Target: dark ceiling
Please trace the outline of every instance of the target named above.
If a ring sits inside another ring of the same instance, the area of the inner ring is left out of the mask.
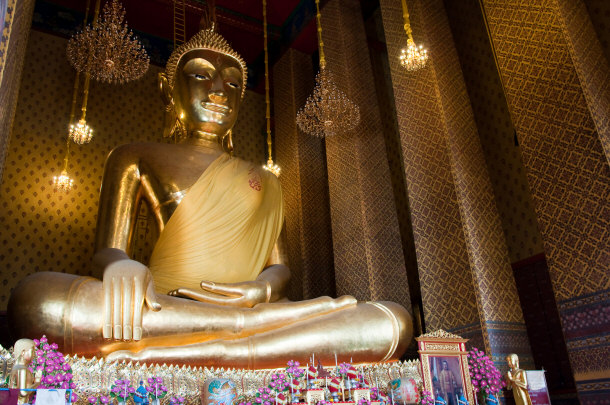
[[[263,22],[262,0],[216,0],[216,14],[219,31],[245,59],[249,68],[249,87],[261,88],[263,74]],[[267,0],[267,9],[270,61],[271,65],[287,49],[291,47],[308,54],[313,54],[317,49],[314,0]],[[126,19],[130,28],[142,37],[147,50],[156,46],[160,51],[152,50],[151,62],[163,65],[173,45],[174,9],[174,0],[120,0],[126,11]],[[37,0],[34,22],[34,27],[67,36],[78,29],[86,8],[86,0]],[[200,20],[207,6],[204,0],[184,0],[185,6],[186,35],[187,39],[199,30]],[[64,20],[72,20],[73,27],[63,29],[57,26],[64,24]],[[91,0],[91,15],[96,0]],[[102,0],[102,8],[106,1]]]

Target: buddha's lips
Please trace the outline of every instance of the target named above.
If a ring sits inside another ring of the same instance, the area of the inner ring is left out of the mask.
[[[224,114],[228,114],[233,110],[227,106],[209,102],[208,102],[201,103],[205,109],[218,113]]]

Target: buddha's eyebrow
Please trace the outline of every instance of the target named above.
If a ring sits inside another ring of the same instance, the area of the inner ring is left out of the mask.
[[[205,69],[215,69],[214,65],[209,61],[207,59],[201,58],[195,58],[190,60],[184,65],[184,69],[187,73],[193,70],[204,68]]]
[[[241,74],[240,70],[234,67],[228,67],[222,70],[223,75],[236,75],[241,76]]]

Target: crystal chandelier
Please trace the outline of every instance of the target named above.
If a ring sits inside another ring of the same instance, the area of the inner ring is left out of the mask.
[[[96,80],[108,83],[123,83],[137,79],[144,75],[148,69],[149,63],[149,58],[141,43],[128,28],[124,20],[125,11],[118,0],[111,0],[104,5],[103,14],[98,23],[92,27],[88,26],[69,40],[67,50],[68,58],[77,71],[88,73]]]
[[[69,136],[72,141],[78,144],[85,144],[89,142],[92,138],[92,133],[93,131],[91,127],[86,123],[85,119],[80,119],[76,125],[72,124],[70,125]]]
[[[274,163],[273,159],[270,158],[264,166],[263,164],[263,169],[264,169],[271,172],[277,177],[279,177],[281,170],[281,169],[278,165]]]
[[[428,57],[427,50],[421,45],[417,46],[413,40],[406,0],[402,0],[403,15],[404,23],[404,29],[407,35],[407,48],[403,48],[399,57],[401,65],[408,71],[414,71],[425,67]]]
[[[320,19],[319,0],[316,0],[316,17],[318,36],[320,60],[320,71],[316,77],[314,91],[308,98],[305,105],[301,108],[297,114],[296,122],[301,130],[313,136],[324,137],[351,130],[359,124],[360,118],[359,107],[350,100],[334,83],[332,76],[326,69],[326,63],[323,50],[322,31]]]
[[[271,134],[270,111],[269,85],[268,68],[268,57],[267,34],[267,23],[266,4],[266,0],[263,0],[263,15],[264,49],[265,75],[265,84],[266,106],[266,114],[268,157],[267,163],[262,168],[271,172],[277,177],[279,177],[281,169],[278,165],[274,163],[272,156],[272,139]]]
[[[71,190],[74,182],[68,175],[67,171],[64,169],[59,176],[53,176],[53,185],[56,191],[67,192]]]

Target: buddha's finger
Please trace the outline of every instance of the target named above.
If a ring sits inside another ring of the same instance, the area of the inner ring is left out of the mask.
[[[135,304],[134,296],[134,281],[133,277],[122,277],[122,291],[123,295],[122,316],[122,322],[123,340],[132,340],[132,330],[133,310],[132,303]]]
[[[104,339],[111,339],[112,337],[112,282],[109,277],[105,277],[103,280],[104,307],[103,321],[103,325],[102,331]]]
[[[144,302],[144,288],[143,283],[135,282],[133,287],[134,291],[133,296],[133,340],[138,341],[141,339],[142,333],[142,317]]]
[[[113,295],[112,299],[113,323],[113,333],[114,339],[118,340],[122,339],[121,313],[122,307],[121,302],[122,304],[121,278],[117,277],[112,277],[112,284]]]
[[[172,291],[168,294],[174,296],[179,296],[192,299],[197,301],[202,302],[219,305],[230,306],[242,306],[240,302],[241,298],[232,298],[212,293],[205,291],[195,291],[190,289],[184,288],[179,288]]]
[[[246,285],[243,283],[217,283],[205,281],[201,281],[200,285],[203,290],[206,291],[212,292],[216,294],[220,294],[225,295],[231,297],[241,297],[245,295]]]

